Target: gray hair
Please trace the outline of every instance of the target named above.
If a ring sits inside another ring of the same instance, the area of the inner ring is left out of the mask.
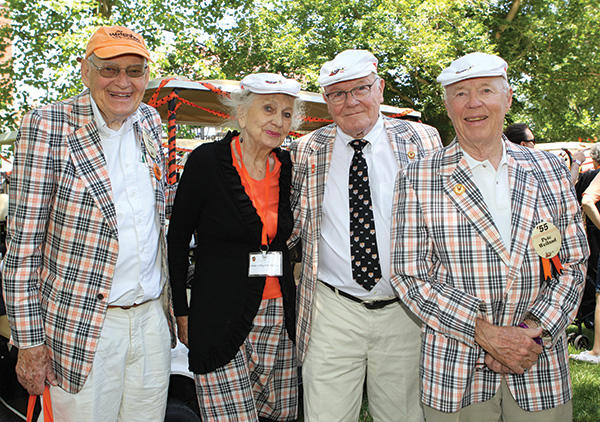
[[[502,88],[503,92],[507,93],[510,89],[510,86],[507,80],[503,77],[502,78]],[[447,99],[447,88],[452,85],[448,85],[444,87],[443,93],[443,97],[444,103]]]
[[[224,124],[239,130],[238,117],[240,112],[246,111],[255,99],[257,95],[264,95],[262,94],[256,94],[246,89],[238,89],[230,93],[230,98],[226,97],[221,97],[221,102],[228,108],[231,118]],[[304,113],[304,103],[297,97],[295,97],[293,105],[292,118],[290,130],[294,130],[301,126]]]
[[[593,160],[597,163],[600,164],[600,143],[596,143],[592,145],[590,149],[590,155]]]

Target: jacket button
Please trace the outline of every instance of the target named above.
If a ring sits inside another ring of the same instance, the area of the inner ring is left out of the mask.
[[[104,299],[104,295],[101,293],[100,292],[97,296],[97,299],[100,301]]]

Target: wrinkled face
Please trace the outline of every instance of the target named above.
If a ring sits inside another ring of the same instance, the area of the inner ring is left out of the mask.
[[[326,101],[329,113],[334,121],[340,128],[345,133],[355,138],[362,138],[370,131],[378,120],[380,105],[383,101],[383,93],[384,81],[381,79],[377,79],[376,75],[372,74],[365,77],[337,83],[328,86],[324,88],[324,100]],[[356,88],[372,84],[369,94],[358,100],[349,92],[345,96],[345,100],[339,103],[334,104],[331,98],[337,92],[344,91],[350,91]]]
[[[119,122],[117,129],[123,121],[137,110],[142,100],[149,77],[147,70],[144,75],[136,78],[128,76],[124,70],[130,65],[145,65],[145,58],[137,55],[128,54],[108,59],[101,59],[92,55],[92,62],[101,67],[109,65],[121,68],[121,72],[115,78],[108,78],[101,76],[97,68],[86,59],[82,60],[81,74],[83,83],[89,90],[107,124],[111,127],[111,123]]]
[[[497,142],[501,141],[504,118],[510,107],[512,100],[512,89],[506,89],[502,77],[482,77],[461,81],[446,87],[446,96],[445,103],[448,115],[452,122],[459,141],[473,145]]]
[[[289,131],[292,122],[293,108],[295,98],[289,95],[283,94],[256,94],[248,107],[238,113],[238,123],[241,129],[241,136],[244,142],[251,142],[253,146],[263,149],[271,150],[281,145]]]

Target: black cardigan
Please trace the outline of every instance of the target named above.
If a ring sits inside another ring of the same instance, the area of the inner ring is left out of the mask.
[[[262,223],[242,185],[240,178],[232,162],[230,144],[234,134],[230,132],[220,141],[199,146],[189,156],[177,190],[168,232],[168,257],[175,316],[188,315],[189,368],[192,372],[204,374],[226,364],[233,358],[248,335],[262,298],[266,277],[248,277],[249,252],[258,252],[261,241]],[[283,276],[279,278],[283,296],[285,323],[290,340],[295,341],[295,287],[286,242],[291,233],[293,220],[289,199],[291,182],[291,162],[288,152],[278,148],[274,150],[281,163],[277,233],[270,246],[270,250],[283,251]],[[185,284],[187,278],[189,245],[192,233],[196,233],[195,270],[191,294],[191,302],[188,309]]]

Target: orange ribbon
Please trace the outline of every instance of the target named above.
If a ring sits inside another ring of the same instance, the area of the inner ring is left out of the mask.
[[[42,407],[44,416],[44,422],[54,422],[49,387],[50,386],[46,385],[43,394],[43,403]],[[27,422],[33,421],[33,416],[35,405],[37,398],[38,397],[34,395],[30,395],[28,400],[27,415]]]
[[[547,258],[541,258],[544,275],[544,280],[545,280],[552,277],[551,272],[551,261],[558,273],[561,274],[563,267],[557,254],[553,257],[549,259]]]

